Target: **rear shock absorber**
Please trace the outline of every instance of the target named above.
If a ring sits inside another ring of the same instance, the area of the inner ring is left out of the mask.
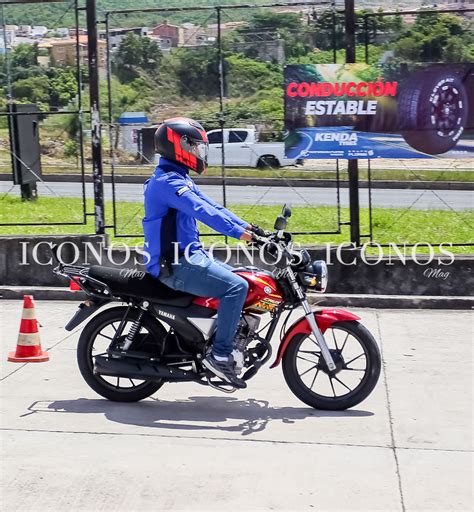
[[[122,351],[127,351],[133,342],[137,333],[139,332],[141,325],[141,321],[144,314],[144,311],[140,308],[139,313],[137,319],[134,321],[125,339],[125,341],[122,348]]]

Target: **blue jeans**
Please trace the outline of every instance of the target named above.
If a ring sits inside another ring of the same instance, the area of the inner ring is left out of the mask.
[[[190,256],[187,261],[184,256],[179,259],[179,264],[172,266],[172,272],[170,276],[159,276],[160,281],[171,288],[189,293],[197,296],[218,298],[219,302],[216,334],[213,346],[213,353],[218,356],[225,357],[232,352],[235,335],[248,289],[248,284],[246,280],[231,271],[232,267],[222,262],[210,258],[206,253],[199,251]]]

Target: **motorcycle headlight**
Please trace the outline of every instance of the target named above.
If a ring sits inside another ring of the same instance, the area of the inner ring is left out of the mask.
[[[327,287],[328,279],[328,271],[326,263],[322,260],[315,260],[307,265],[303,271],[299,272],[299,276],[302,283],[305,287],[313,289],[318,292],[324,293]]]

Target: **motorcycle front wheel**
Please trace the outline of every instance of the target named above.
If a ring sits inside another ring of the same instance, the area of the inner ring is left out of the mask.
[[[125,402],[135,402],[151,396],[162,387],[163,382],[138,380],[125,377],[111,377],[94,374],[94,358],[99,355],[105,355],[126,312],[127,307],[117,307],[106,310],[94,317],[86,326],[82,332],[77,347],[77,360],[80,371],[84,379],[91,388],[100,395],[112,401]],[[137,334],[131,349],[148,351],[152,352],[157,344],[161,342],[166,334],[164,327],[151,317],[145,314],[142,319],[140,330]],[[121,339],[125,337],[133,322],[137,318],[138,310],[131,309],[128,314],[126,321],[120,334]]]
[[[324,332],[324,336],[336,365],[336,370],[329,371],[320,351],[313,334],[296,334],[290,342],[283,358],[283,371],[286,382],[293,393],[302,401],[313,408],[325,410],[345,410],[358,404],[368,397],[373,390],[378,380],[381,369],[381,357],[376,341],[367,329],[358,322],[347,321],[334,324]]]

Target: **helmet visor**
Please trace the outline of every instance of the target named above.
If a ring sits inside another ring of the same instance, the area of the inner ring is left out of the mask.
[[[181,146],[183,150],[195,156],[202,161],[207,162],[207,158],[209,149],[209,145],[207,142],[199,141],[194,141],[185,136],[181,137]]]

